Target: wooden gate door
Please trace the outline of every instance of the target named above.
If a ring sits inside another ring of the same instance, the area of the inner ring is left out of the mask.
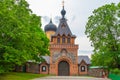
[[[58,65],[58,75],[61,76],[69,76],[69,63],[65,61],[61,61]]]

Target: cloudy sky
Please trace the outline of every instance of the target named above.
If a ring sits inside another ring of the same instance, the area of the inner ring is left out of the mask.
[[[76,40],[76,44],[79,44],[79,55],[88,55],[90,58],[90,56],[92,53],[93,47],[91,47],[91,44],[89,40],[86,36],[84,32],[85,32],[85,26],[88,20],[88,18],[91,14],[92,16],[92,11],[103,5],[113,3],[119,3],[120,1],[120,0],[65,0],[63,1],[65,1],[65,9],[67,13],[66,12],[66,17],[68,21],[68,24],[73,34],[75,34],[77,36]],[[62,2],[63,0],[30,0],[26,0],[29,4],[31,6],[29,6],[33,12],[33,13],[37,14],[37,15],[42,17],[42,27],[44,30],[44,26],[49,23],[49,20],[52,16],[53,23],[57,25],[58,27],[59,20],[61,16],[60,10],[61,12],[62,8]]]

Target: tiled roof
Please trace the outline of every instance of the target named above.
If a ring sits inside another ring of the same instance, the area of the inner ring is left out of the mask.
[[[75,35],[72,35],[72,33],[66,21],[68,21],[64,18],[63,17],[60,21],[58,28],[54,36],[60,35],[61,36],[65,35],[66,36],[71,35],[69,36],[75,37]]]
[[[90,60],[88,56],[78,56],[78,64],[80,64],[83,59],[87,64],[91,64]],[[49,65],[50,63],[50,56],[42,56]]]
[[[90,60],[88,56],[78,56],[78,64],[80,64],[83,59],[87,64],[91,64]]]
[[[50,63],[50,56],[42,56],[49,65]]]

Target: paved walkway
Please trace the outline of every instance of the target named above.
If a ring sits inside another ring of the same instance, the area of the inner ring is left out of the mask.
[[[47,76],[49,77],[40,78],[32,79],[35,80],[109,80],[111,79],[99,78],[88,77],[84,77],[74,76]]]

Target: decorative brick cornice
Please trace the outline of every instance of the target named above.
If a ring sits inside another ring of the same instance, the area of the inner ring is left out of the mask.
[[[65,48],[74,48],[78,49],[79,46],[78,45],[68,44],[51,44],[49,47],[49,49],[54,48],[62,48],[60,49]]]

